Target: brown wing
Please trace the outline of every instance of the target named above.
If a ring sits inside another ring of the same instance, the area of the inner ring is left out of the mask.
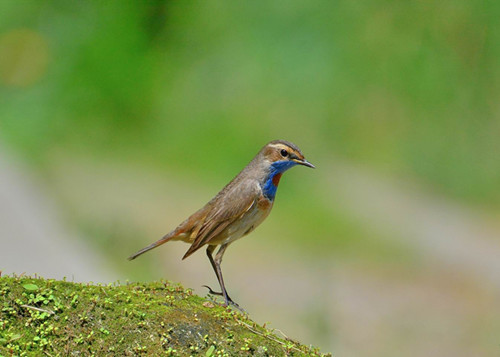
[[[182,259],[186,258],[216,237],[225,230],[229,226],[241,217],[256,204],[257,199],[259,196],[259,190],[254,181],[250,181],[245,185],[241,184],[229,187],[216,197],[211,205],[212,208],[205,218],[201,226],[195,231],[196,235],[192,244]]]

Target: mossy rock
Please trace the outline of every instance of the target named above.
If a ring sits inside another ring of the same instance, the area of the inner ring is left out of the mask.
[[[178,285],[165,281],[144,284],[140,283],[99,285],[23,277],[0,277],[0,356],[206,356],[323,356],[318,350],[278,336],[274,332],[256,324],[243,314],[220,306],[195,295]]]

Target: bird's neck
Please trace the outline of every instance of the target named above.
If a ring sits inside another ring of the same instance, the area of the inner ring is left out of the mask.
[[[263,182],[262,188],[264,196],[271,201],[274,200],[279,182],[284,171],[285,171],[294,166],[296,163],[289,161],[276,161],[271,164],[268,172]]]

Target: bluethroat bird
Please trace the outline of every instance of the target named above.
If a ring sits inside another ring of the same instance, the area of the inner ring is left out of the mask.
[[[127,258],[131,260],[167,242],[181,240],[191,245],[182,259],[186,258],[207,244],[206,253],[219,282],[222,292],[215,292],[207,286],[211,294],[222,295],[225,301],[224,307],[230,304],[240,307],[231,299],[226,290],[221,269],[222,258],[228,246],[236,240],[245,236],[254,230],[269,214],[272,208],[278,185],[283,172],[297,165],[301,165],[313,168],[315,167],[306,160],[298,147],[290,142],[282,140],[274,140],[265,145],[247,166],[212,199],[203,207],[162,238]],[[214,258],[213,251],[220,246]]]

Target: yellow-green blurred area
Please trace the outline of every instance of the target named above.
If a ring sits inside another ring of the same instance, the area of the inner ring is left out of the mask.
[[[312,343],[341,356],[444,356],[494,355],[499,353],[500,313],[499,302],[500,238],[500,1],[286,1],[0,1],[0,149],[8,151],[55,205],[63,225],[76,232],[79,244],[105,259],[109,271],[102,275],[134,280],[172,279],[205,294],[200,285],[218,286],[204,253],[180,261],[188,245],[170,244],[131,263],[124,258],[162,236],[209,200],[244,167],[266,142],[279,138],[295,142],[317,169],[295,168],[283,176],[272,215],[257,231],[228,249],[223,266],[229,292],[258,322],[266,321],[305,344]],[[0,264],[8,256],[22,262],[27,257],[15,249],[0,253]],[[0,229],[2,245],[22,237]],[[38,249],[40,259],[55,248],[47,245]],[[7,205],[2,212],[15,212]]]

